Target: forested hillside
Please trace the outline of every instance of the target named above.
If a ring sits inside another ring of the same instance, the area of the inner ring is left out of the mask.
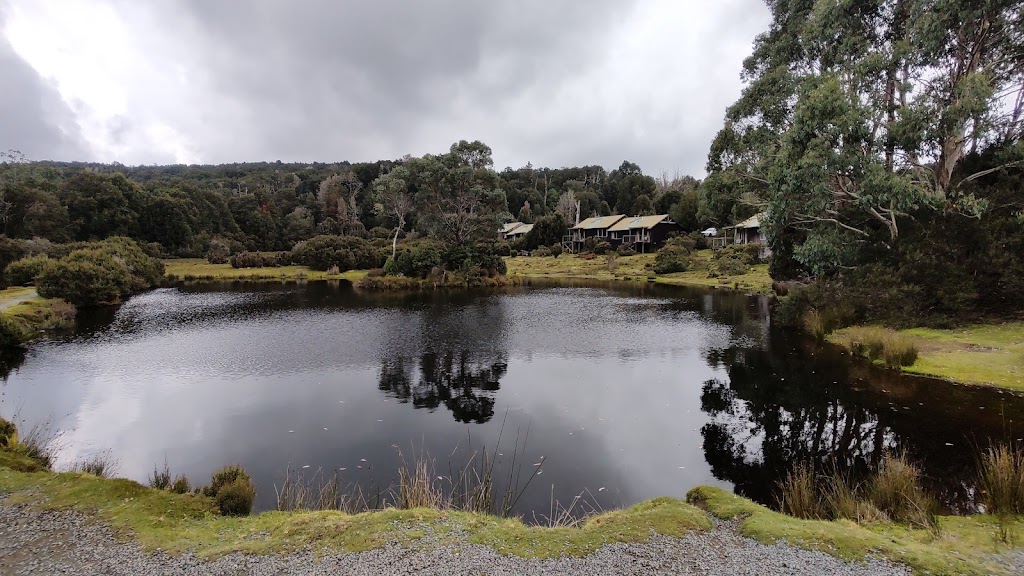
[[[394,231],[443,236],[457,242],[470,238],[479,223],[491,238],[499,221],[517,220],[531,222],[557,212],[572,222],[578,200],[583,217],[615,212],[647,214],[673,212],[692,229],[697,227],[697,181],[689,177],[660,182],[642,173],[640,167],[628,161],[610,172],[599,166],[564,168],[509,168],[497,173],[492,166],[491,149],[481,142],[455,143],[447,153],[365,163],[297,164],[266,162],[208,166],[130,166],[67,162],[30,162],[11,151],[0,166],[0,221],[3,235],[11,239],[44,239],[54,242],[89,241],[120,235],[155,244],[168,256],[205,256],[213,239],[222,239],[244,250],[290,250],[295,243],[320,234],[391,237]],[[460,219],[448,217],[457,213],[474,216]]]

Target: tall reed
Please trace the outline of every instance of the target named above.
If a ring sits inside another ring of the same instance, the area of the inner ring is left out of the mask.
[[[980,485],[983,503],[988,513],[1000,515],[1024,514],[1024,449],[1017,445],[1002,444],[988,448],[981,456],[980,469]]]

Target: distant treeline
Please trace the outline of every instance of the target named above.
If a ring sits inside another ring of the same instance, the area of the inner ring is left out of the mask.
[[[568,223],[575,221],[578,201],[581,218],[612,213],[649,214],[670,212],[689,229],[718,220],[717,215],[699,214],[698,181],[690,177],[656,180],[628,161],[610,172],[599,166],[492,170],[491,149],[478,141],[454,143],[448,153],[366,163],[292,163],[270,162],[217,165],[130,166],[71,162],[29,162],[8,151],[0,164],[0,233],[12,239],[42,238],[56,243],[100,240],[114,236],[133,238],[144,244],[157,244],[166,256],[205,256],[217,238],[250,251],[290,250],[298,242],[323,234],[390,237],[414,232],[459,244],[477,235],[492,237],[501,221],[533,221],[560,212]]]

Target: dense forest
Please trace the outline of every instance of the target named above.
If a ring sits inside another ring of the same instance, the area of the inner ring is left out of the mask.
[[[213,240],[220,239],[250,251],[290,250],[295,243],[320,234],[391,237],[392,232],[437,235],[458,243],[474,235],[479,224],[490,238],[502,220],[531,222],[560,212],[568,223],[574,220],[577,200],[583,217],[614,213],[673,213],[693,230],[698,226],[698,181],[690,177],[656,180],[628,161],[610,172],[600,167],[493,169],[490,148],[481,142],[455,143],[447,153],[365,163],[297,164],[270,162],[204,166],[131,166],[69,162],[29,162],[11,150],[0,165],[0,222],[3,234],[12,239],[45,239],[55,242],[89,241],[120,235],[155,244],[168,256],[205,256]],[[473,218],[452,217],[462,211]]]

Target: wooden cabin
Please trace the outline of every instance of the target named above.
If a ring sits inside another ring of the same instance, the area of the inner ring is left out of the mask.
[[[584,242],[591,238],[599,238],[608,241],[609,229],[625,217],[622,215],[612,215],[589,218],[582,221],[571,228],[568,235],[563,238],[563,247],[568,251],[572,253],[577,253],[581,251]]]
[[[771,251],[768,247],[763,233],[761,229],[761,222],[764,217],[764,212],[751,217],[733,226],[729,226],[722,229],[724,235],[712,239],[712,247],[715,249],[720,249],[733,244],[756,244],[761,246],[761,258],[766,258],[771,255]]]
[[[680,227],[666,214],[661,215],[626,217],[621,219],[609,229],[610,242],[614,245],[632,245],[635,251],[643,253],[656,251],[667,241],[671,233],[680,233]]]
[[[513,242],[526,236],[533,228],[535,224],[524,224],[520,223],[520,225],[512,229],[508,232],[504,234],[504,239],[509,242]]]
[[[516,222],[505,223],[499,231],[499,235],[502,240],[509,240],[508,236],[515,230],[520,227],[525,225],[521,222],[516,221]]]

